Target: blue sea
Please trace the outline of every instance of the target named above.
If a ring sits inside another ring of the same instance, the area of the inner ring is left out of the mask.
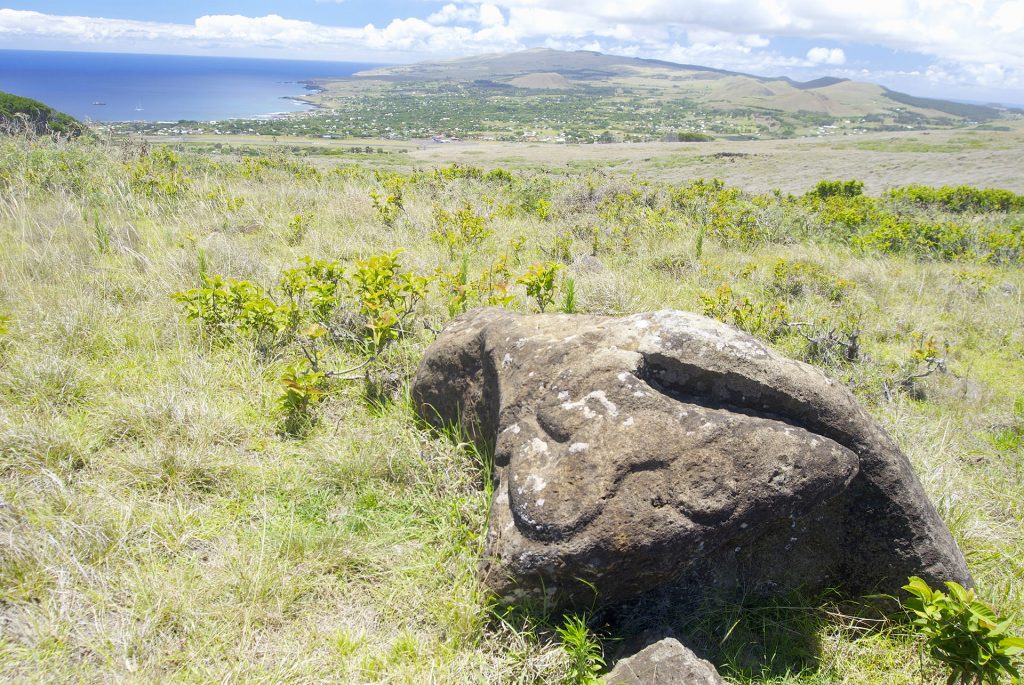
[[[159,55],[8,50],[0,50],[0,90],[35,99],[81,119],[101,122],[139,120],[151,121],[208,120],[257,117],[278,113],[308,110],[309,106],[289,99],[309,92],[302,80],[348,76],[358,71],[380,65],[357,63]]]

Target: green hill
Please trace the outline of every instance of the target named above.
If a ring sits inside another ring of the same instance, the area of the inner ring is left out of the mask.
[[[19,129],[26,125],[39,134],[54,133],[72,136],[80,135],[87,129],[81,122],[67,114],[58,111],[36,100],[0,91],[0,131]]]
[[[589,51],[568,52],[549,49],[533,49],[514,53],[480,55],[456,59],[379,68],[358,73],[355,77],[396,82],[424,82],[434,80],[465,82],[482,79],[524,87],[551,88],[547,80],[540,86],[530,86],[529,77],[542,74],[562,77],[561,89],[585,85],[644,90],[647,97],[686,98],[698,105],[727,109],[753,108],[793,113],[806,112],[845,117],[872,115],[890,115],[897,111],[893,102],[909,107],[916,119],[938,119],[947,118],[986,120],[999,118],[1001,114],[997,108],[963,104],[937,99],[915,97],[872,84],[827,76],[802,83],[786,77],[767,77],[695,65],[612,55]]]

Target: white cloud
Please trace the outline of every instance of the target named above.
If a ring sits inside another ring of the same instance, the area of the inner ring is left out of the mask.
[[[501,26],[505,24],[505,19],[500,9],[496,5],[486,3],[480,6],[479,13],[479,23],[483,26]]]
[[[632,2],[613,2],[609,0],[577,0],[569,11],[561,0],[492,0],[508,11],[510,25],[524,27],[524,36],[529,29],[564,36],[600,35],[609,26],[623,24],[636,30],[652,26],[676,35],[693,27],[737,35],[749,34],[866,44],[928,55],[938,60],[967,64],[999,64],[1018,72],[1024,69],[1024,0],[864,0],[854,3],[843,0],[773,0],[769,2],[751,2],[747,0],[704,0],[700,3],[671,0],[636,0]],[[838,64],[838,53],[831,53],[821,64]]]
[[[839,48],[813,47],[808,51],[806,57],[808,61],[814,64],[819,64],[840,65],[845,64],[846,60],[845,54],[843,50]]]
[[[58,16],[29,11],[0,9],[0,37],[44,37],[61,40],[66,45],[117,46],[149,44],[153,47],[171,45],[191,51],[241,49],[258,47],[287,49],[302,57],[374,59],[367,51],[393,56],[397,54],[425,57],[430,55],[517,49],[524,47],[505,26],[500,10],[492,5],[470,8],[480,27],[476,29],[455,25],[442,26],[417,18],[395,19],[380,29],[371,24],[361,27],[328,26],[271,15],[256,17],[237,15],[210,15],[199,17],[191,25],[75,16]]]
[[[459,6],[450,3],[443,6],[441,10],[428,16],[427,21],[432,24],[443,25],[458,23],[472,23],[485,27],[504,26],[505,18],[498,7],[489,3],[484,3],[478,6]]]
[[[443,5],[442,9],[428,16],[427,21],[432,24],[440,25],[451,24],[451,23],[473,21],[478,15],[478,11],[472,7],[459,7],[454,4],[450,4]]]

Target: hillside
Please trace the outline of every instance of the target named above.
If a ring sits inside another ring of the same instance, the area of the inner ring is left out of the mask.
[[[0,91],[0,132],[10,129],[19,130],[26,126],[38,134],[58,133],[63,135],[78,136],[86,130],[82,123],[71,116],[56,110],[36,100]]]
[[[515,53],[487,55],[374,69],[355,74],[358,78],[406,82],[443,80],[467,82],[485,80],[516,85],[522,88],[551,88],[547,85],[532,86],[526,77],[537,75],[559,75],[568,82],[584,85],[646,88],[665,97],[686,97],[697,104],[728,108],[757,107],[791,112],[804,111],[840,116],[882,115],[896,111],[910,111],[926,118],[939,119],[945,117],[980,120],[998,118],[1001,112],[993,108],[911,96],[872,84],[828,77],[801,82],[782,77],[764,77],[694,65],[609,55],[587,51],[566,52],[548,49],[534,49]]]

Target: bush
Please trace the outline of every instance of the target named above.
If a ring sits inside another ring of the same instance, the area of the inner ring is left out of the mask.
[[[849,198],[863,195],[863,181],[855,180],[844,181],[834,180],[836,181],[823,180],[818,182],[814,188],[805,195],[808,197],[815,198],[819,200],[825,200],[832,197],[842,197]]]
[[[814,263],[804,260],[791,260],[779,259],[772,266],[769,287],[772,293],[780,297],[795,298],[810,292],[818,294],[831,302],[840,302],[852,286],[852,282],[828,271]]]
[[[723,284],[713,293],[699,293],[703,314],[723,322],[732,324],[746,332],[769,341],[774,341],[786,335],[789,331],[789,309],[783,301],[767,302],[755,301],[748,297],[736,297],[728,284]]]
[[[873,251],[894,254],[904,254],[945,259],[958,259],[972,256],[971,241],[967,229],[964,225],[951,222],[933,223],[920,221],[907,217],[887,215],[877,224],[853,237],[852,243],[855,248],[868,252]]]
[[[904,589],[913,596],[904,603],[911,613],[916,631],[924,640],[924,649],[928,655],[945,665],[950,671],[946,684],[977,685],[989,684],[996,685],[1007,675],[1016,682],[1021,677],[1014,663],[1016,657],[1024,652],[1024,638],[1006,635],[1011,620],[1000,620],[991,608],[976,598],[975,593],[954,582],[945,582],[950,594],[931,589],[925,581],[918,577],[911,577]]]
[[[937,188],[921,185],[911,185],[886,191],[886,197],[892,200],[909,204],[919,207],[937,207],[953,213],[976,212],[1002,212],[1019,211],[1024,209],[1024,196],[1017,195],[1010,191],[1001,189],[981,189],[970,186],[944,186]]]

